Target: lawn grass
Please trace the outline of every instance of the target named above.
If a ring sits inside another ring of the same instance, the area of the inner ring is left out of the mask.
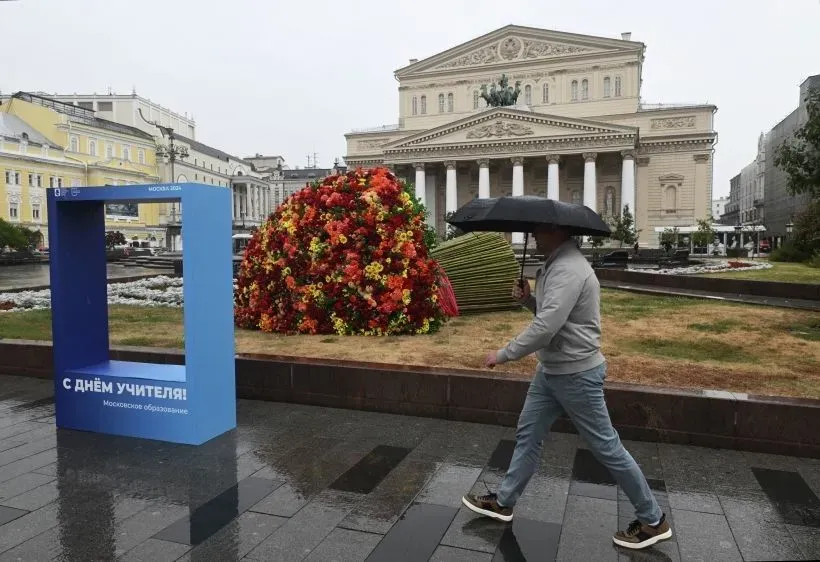
[[[602,291],[603,350],[609,362],[609,380],[671,387],[727,390],[757,394],[820,398],[820,317],[812,312],[686,298],[646,295],[607,289]],[[499,348],[527,326],[532,316],[523,310],[455,318],[434,335],[393,337],[287,336],[237,330],[237,352],[475,369],[482,369],[485,353]],[[182,311],[177,309],[112,306],[110,310],[111,344],[171,348],[183,348]],[[50,310],[0,314],[0,338],[50,340]],[[536,361],[532,357],[497,367],[497,376],[530,378]]]
[[[715,277],[737,279],[745,279],[763,281],[773,281],[795,283],[816,284],[820,284],[820,268],[814,268],[802,263],[774,262],[770,262],[773,267],[769,269],[745,271],[741,268],[736,270],[705,274],[704,275]]]

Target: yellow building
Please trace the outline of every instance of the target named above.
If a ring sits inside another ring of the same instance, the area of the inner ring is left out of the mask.
[[[143,184],[159,182],[154,137],[138,129],[96,117],[94,111],[34,94],[20,92],[1,102],[0,111],[0,217],[40,230],[47,240],[45,187],[59,187]],[[120,230],[127,238],[154,239],[159,245],[163,242],[165,229],[160,223],[160,204],[111,204],[106,207],[106,230]]]

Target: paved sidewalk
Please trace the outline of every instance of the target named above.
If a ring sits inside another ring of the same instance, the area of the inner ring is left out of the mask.
[[[509,463],[515,431],[503,427],[275,403],[240,401],[238,429],[201,447],[191,447],[55,429],[50,381],[0,376],[0,561],[91,560],[222,562],[236,560],[295,561],[489,561],[752,560],[817,559],[820,555],[820,461],[683,446],[633,442],[626,443],[646,473],[673,525],[675,539],[640,553],[619,551],[611,542],[611,533],[632,517],[629,503],[574,434],[550,434],[540,467],[516,509],[512,526],[477,518],[459,505],[463,492],[493,488]]]

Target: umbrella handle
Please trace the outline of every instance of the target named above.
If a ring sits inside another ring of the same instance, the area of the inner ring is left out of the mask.
[[[526,259],[526,253],[528,242],[528,237],[530,233],[526,232],[522,257],[521,268],[519,283],[519,287],[523,289],[524,283],[524,270]]]

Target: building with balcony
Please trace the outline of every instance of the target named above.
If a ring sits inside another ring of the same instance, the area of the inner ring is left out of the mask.
[[[423,60],[412,59],[409,64],[395,72],[399,93],[398,124],[348,132],[346,162],[349,167],[386,165],[415,185],[416,195],[430,211],[433,227],[443,234],[446,216],[474,197],[534,194],[585,205],[605,215],[618,215],[627,205],[635,216],[641,245],[657,245],[656,227],[691,226],[711,214],[715,106],[707,104],[646,104],[640,100],[645,44],[633,40],[628,32],[615,39],[510,25]],[[515,107],[487,107],[481,95],[481,87],[496,82],[504,74],[512,86],[520,81],[520,92]],[[523,241],[521,234],[513,234],[513,242]]]

